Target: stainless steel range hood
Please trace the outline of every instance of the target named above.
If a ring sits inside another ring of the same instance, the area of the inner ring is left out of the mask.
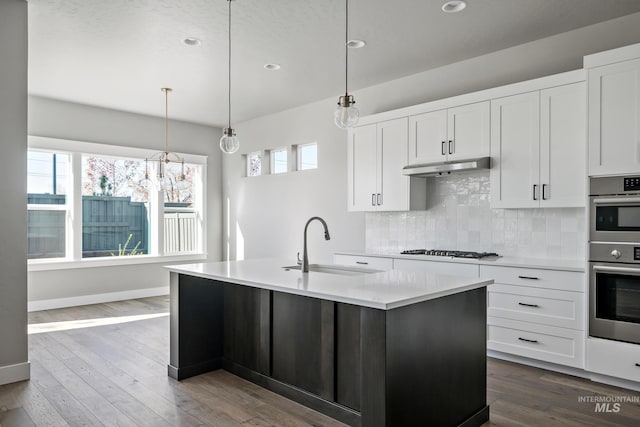
[[[403,174],[414,177],[420,177],[443,176],[464,172],[469,172],[479,170],[485,170],[490,168],[490,157],[483,157],[479,158],[454,161],[450,161],[421,164],[416,164],[408,165],[403,168]]]

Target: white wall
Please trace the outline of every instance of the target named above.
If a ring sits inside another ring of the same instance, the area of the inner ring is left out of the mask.
[[[160,118],[30,96],[29,101],[29,117],[28,130],[30,135],[160,150],[164,143],[164,119]],[[28,302],[74,297],[80,295],[100,294],[168,287],[168,273],[161,268],[165,263],[127,266],[98,267],[50,271],[34,271],[28,273]],[[221,259],[221,153],[217,144],[221,133],[220,129],[196,124],[171,120],[170,125],[170,150],[208,156],[207,173],[207,238],[208,260],[216,261]]]
[[[242,231],[245,257],[284,256],[293,257],[302,245],[302,230],[307,217],[320,214],[327,220],[332,234],[332,242],[325,242],[314,224],[309,243],[311,260],[329,261],[333,250],[365,250],[365,218],[363,213],[346,213],[347,188],[346,133],[337,129],[331,120],[338,93],[335,97],[236,125],[242,142],[240,152],[223,160],[224,233],[228,240],[228,258],[236,259],[238,228]],[[631,15],[471,59],[357,91],[354,95],[362,115],[366,115],[580,68],[584,56],[595,52],[640,42],[640,13]],[[318,141],[321,165],[318,171],[251,178],[241,178],[242,163],[241,154],[257,150],[313,141]]]
[[[27,124],[27,3],[22,0],[2,0],[0,4],[0,142],[1,151],[0,160],[3,182],[0,186],[0,200],[2,204],[0,217],[0,385],[29,378],[26,330],[27,286],[26,261],[27,254],[26,239],[26,170]]]

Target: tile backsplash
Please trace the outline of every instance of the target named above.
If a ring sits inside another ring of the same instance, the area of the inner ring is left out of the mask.
[[[372,253],[397,253],[402,250],[420,248],[495,252],[501,255],[520,257],[577,259],[584,257],[586,233],[585,208],[499,209],[490,209],[490,184],[488,171],[477,173],[439,178],[428,178],[428,209],[424,211],[367,213],[365,222],[366,234],[366,251]]]

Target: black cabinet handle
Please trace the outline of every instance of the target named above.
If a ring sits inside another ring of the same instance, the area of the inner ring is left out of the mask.
[[[452,147],[453,140],[449,140],[448,143],[448,148],[449,146],[448,152],[450,155],[453,154]]]
[[[356,261],[356,264],[364,265],[368,265],[369,264],[368,262],[360,261]]]
[[[546,191],[547,186],[548,188],[548,184],[543,184],[542,187],[542,200],[547,200]]]
[[[533,187],[533,192],[532,196],[534,201],[538,200],[536,195],[537,193],[537,189],[538,185],[536,184],[534,184]]]
[[[517,277],[521,279],[534,280],[539,280],[539,278],[538,277],[528,276],[524,276],[520,275]]]
[[[373,207],[374,206],[376,205],[375,198],[375,193],[372,193],[372,199],[371,203]]]
[[[442,141],[441,146],[441,153],[443,156],[446,155],[445,148],[445,141]]]
[[[534,343],[538,343],[538,341],[536,340],[532,340],[520,337],[518,339],[525,342]]]
[[[535,304],[530,304],[526,303],[518,302],[518,305],[529,307],[539,308],[539,305]]]
[[[640,363],[635,363],[635,366],[640,367]]]
[[[377,196],[377,205],[381,206],[383,202],[381,193],[378,193]]]

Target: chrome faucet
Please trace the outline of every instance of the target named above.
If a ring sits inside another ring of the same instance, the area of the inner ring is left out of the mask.
[[[303,250],[302,271],[303,273],[307,273],[309,270],[309,266],[307,246],[307,229],[309,225],[313,220],[317,220],[321,222],[324,228],[324,234],[325,240],[330,240],[330,236],[326,222],[320,217],[311,217],[307,222],[304,229],[304,246]]]

